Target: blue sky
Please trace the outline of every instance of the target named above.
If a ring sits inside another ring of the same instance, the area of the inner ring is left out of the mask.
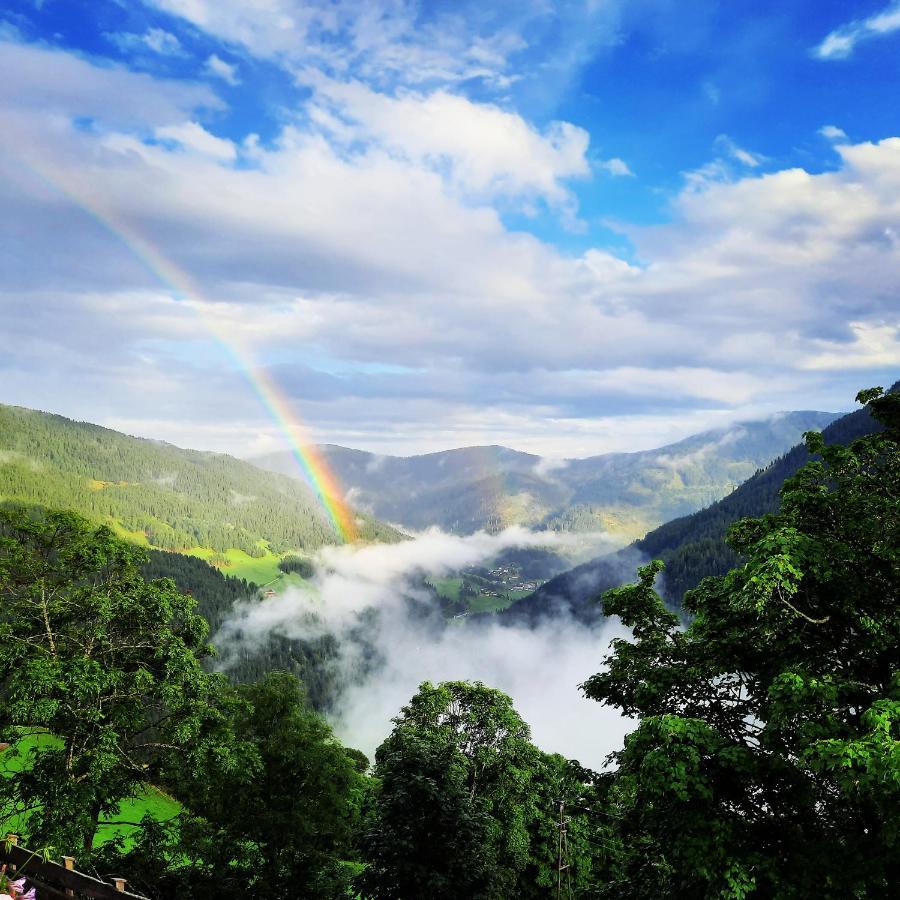
[[[315,438],[398,453],[495,442],[560,456],[658,445],[704,427],[788,408],[848,408],[857,387],[893,381],[900,366],[897,289],[900,224],[900,2],[621,0],[506,2],[148,0],[142,3],[11,0],[0,14],[0,117],[0,197],[10,212],[0,231],[6,280],[0,285],[2,401],[40,407],[191,445],[248,453],[271,448],[278,439],[215,337],[234,344],[274,371]],[[196,296],[176,297],[98,217],[145,243],[198,286]]]

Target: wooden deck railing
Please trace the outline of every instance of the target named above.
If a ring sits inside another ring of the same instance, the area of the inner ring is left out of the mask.
[[[95,900],[148,900],[141,895],[126,891],[126,879],[113,877],[109,883],[75,870],[75,860],[71,857],[63,857],[62,863],[45,860],[41,854],[18,845],[16,835],[7,835],[6,840],[0,842],[0,862],[6,862],[10,874],[14,873],[16,877],[25,877],[36,889],[38,900],[69,900],[73,898],[91,898]]]

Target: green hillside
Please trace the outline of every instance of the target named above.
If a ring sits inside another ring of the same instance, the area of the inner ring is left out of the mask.
[[[0,501],[14,501],[50,507],[74,509],[95,521],[109,523],[125,536],[146,546],[195,554],[230,572],[260,583],[276,577],[279,556],[289,551],[311,551],[338,540],[316,498],[301,481],[269,472],[225,454],[186,450],[161,442],[136,438],[94,425],[17,407],[0,405]],[[398,533],[366,516],[359,517],[360,534],[364,539],[397,540]]]
[[[624,544],[665,521],[695,511],[723,497],[758,470],[796,443],[804,431],[823,428],[836,417],[830,413],[802,410],[705,432],[659,449],[629,453],[606,454],[582,459],[552,460],[500,446],[470,447],[409,457],[384,456],[332,445],[320,448],[346,489],[351,490],[356,503],[382,520],[417,529],[435,525],[462,535],[481,529],[495,531],[514,524],[561,531],[606,532],[620,536]],[[280,454],[259,459],[259,465],[283,473],[292,473],[290,458]]]
[[[692,514],[667,522],[616,553],[587,562],[553,578],[531,595],[508,609],[503,615],[516,619],[528,619],[563,612],[586,618],[600,616],[599,604],[592,602],[603,592],[633,579],[636,567],[649,559],[661,559],[666,565],[662,587],[667,603],[680,609],[684,593],[698,585],[702,578],[724,574],[738,563],[738,557],[724,541],[729,527],[742,518],[761,516],[779,509],[781,484],[811,458],[804,445],[798,444],[722,499]],[[881,429],[866,409],[860,409],[835,420],[822,431],[826,443],[846,445],[858,437]],[[896,392],[900,387],[898,382],[889,391]]]

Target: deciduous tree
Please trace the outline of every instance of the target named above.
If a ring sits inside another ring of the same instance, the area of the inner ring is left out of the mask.
[[[685,600],[693,620],[685,631],[652,588],[660,563],[642,568],[639,583],[607,592],[603,607],[633,629],[634,641],[616,640],[606,669],[585,682],[586,695],[640,719],[615,760],[618,768],[610,778],[606,812],[617,824],[618,870],[606,893],[618,897],[880,897],[890,895],[900,881],[900,399],[874,390],[859,395],[886,429],[845,446],[824,447],[819,435],[807,435],[813,460],[784,485],[780,513],[741,522],[731,530],[730,543],[748,561],[725,576],[705,579]]]
[[[95,526],[75,513],[0,507],[0,738],[12,744],[5,758],[18,760],[8,778],[0,778],[0,809],[22,815],[29,841],[71,852],[90,851],[100,818],[114,818],[121,800],[135,796],[176,754],[183,769],[202,769],[213,749],[219,759],[228,759],[220,677],[203,673],[199,661],[208,654],[205,623],[194,611],[194,601],[166,580],[147,582],[137,573],[144,552],[116,537],[108,528]]]
[[[395,721],[394,730],[376,752],[375,774],[379,780],[373,817],[364,842],[364,856],[369,866],[360,882],[365,896],[377,898],[507,898],[516,895],[515,885],[529,862],[529,826],[536,813],[532,781],[539,768],[540,754],[531,742],[528,727],[515,711],[509,696],[478,683],[449,682],[434,686],[426,681]]]

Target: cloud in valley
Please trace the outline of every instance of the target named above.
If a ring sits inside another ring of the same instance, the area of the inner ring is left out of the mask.
[[[343,686],[331,718],[341,739],[371,755],[390,730],[390,721],[415,692],[420,682],[458,679],[477,680],[510,693],[541,748],[579,759],[585,764],[600,768],[607,753],[619,747],[629,725],[616,712],[584,699],[576,687],[599,668],[610,638],[626,634],[614,621],[592,630],[563,618],[532,628],[520,625],[504,626],[492,622],[454,620],[446,626],[432,607],[430,595],[421,588],[421,576],[440,577],[465,566],[482,563],[505,548],[566,545],[568,537],[513,528],[496,535],[480,533],[462,538],[433,529],[400,544],[324,548],[317,557],[317,573],[311,590],[291,589],[265,601],[243,604],[215,638],[226,667],[232,654],[263,643],[269,634],[309,640],[328,633],[338,636],[342,652],[335,665]],[[360,666],[362,649],[357,633],[361,620],[367,655],[374,648],[381,661],[372,671]],[[410,601],[428,604],[424,609],[410,609]]]

